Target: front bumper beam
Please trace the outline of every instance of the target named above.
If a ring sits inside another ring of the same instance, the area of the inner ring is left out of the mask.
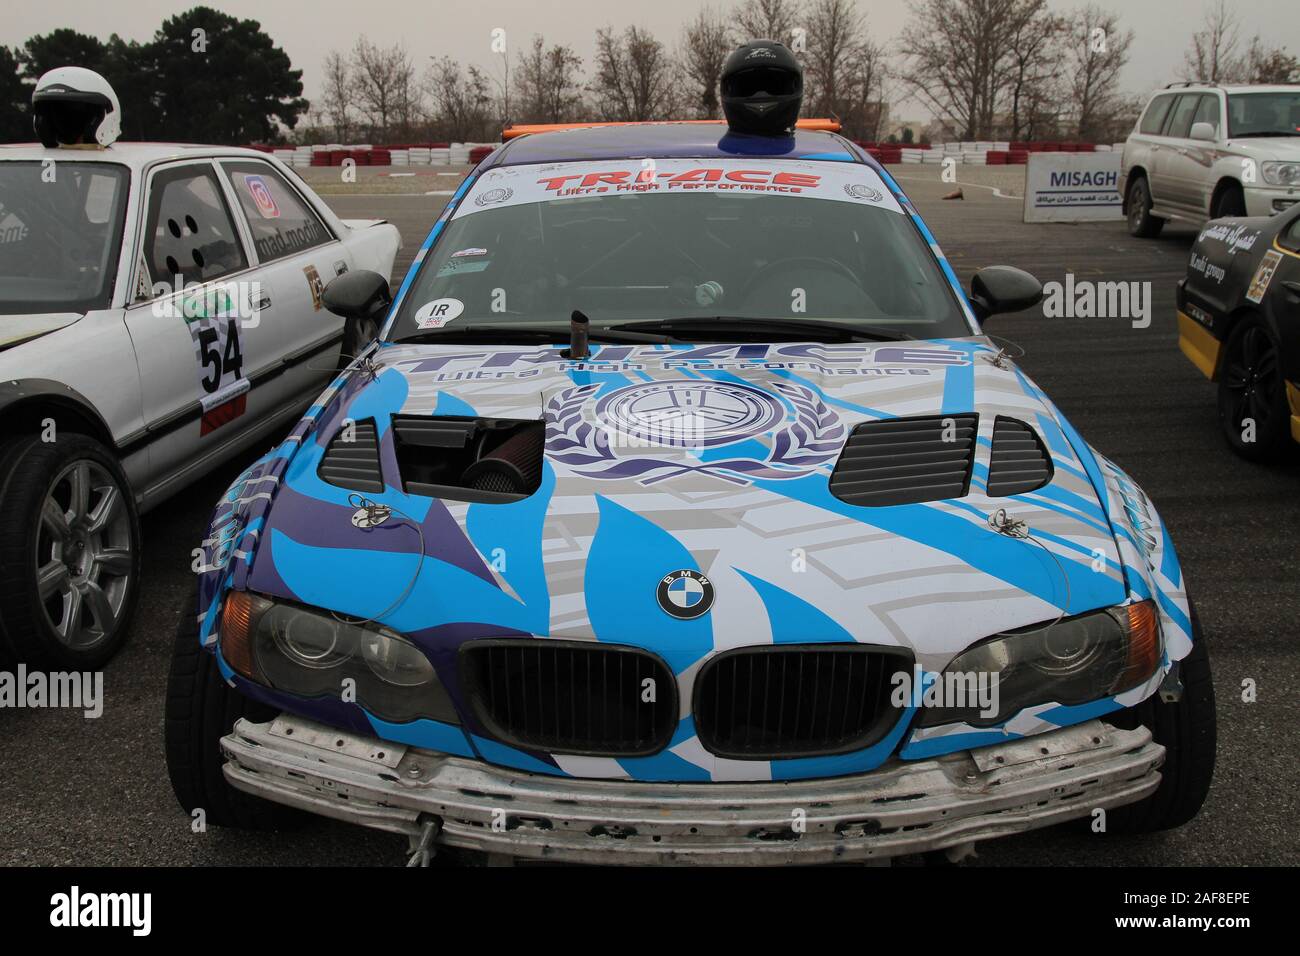
[[[1035,736],[923,761],[893,761],[872,772],[855,776],[782,782],[679,783],[596,780],[534,774],[342,732],[285,714],[266,724],[240,720],[222,741],[227,781],[242,791],[329,817],[418,838],[430,816],[442,820],[439,844],[522,858],[589,863],[785,864],[870,860],[915,853],[1026,831],[1141,799],[1156,789],[1165,752],[1145,727],[1121,731],[1097,720]]]

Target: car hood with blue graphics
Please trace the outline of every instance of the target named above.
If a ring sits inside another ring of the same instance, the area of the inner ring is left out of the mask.
[[[1006,630],[1151,596],[1158,564],[1172,581],[1166,624],[1187,610],[1175,561],[1150,504],[1111,465],[1093,454],[1032,382],[983,338],[905,343],[601,346],[588,361],[567,361],[558,348],[386,344],[334,385],[290,440],[229,495],[267,499],[241,531],[234,585],[363,618],[375,618],[424,647],[455,697],[457,651],[466,640],[523,636],[632,645],[661,656],[676,677],[684,714],[669,756],[620,760],[525,753],[468,734],[478,755],[513,766],[589,776],[643,775],[663,779],[768,779],[777,761],[727,761],[705,752],[691,732],[688,706],[695,674],[709,657],[733,647],[771,643],[853,642],[904,648],[926,672],[937,672],[969,645]],[[468,502],[407,493],[395,448],[393,416],[531,419],[545,422],[545,452],[538,490],[520,500]],[[852,431],[864,422],[977,415],[967,493],[913,504],[865,506],[833,493],[831,475]],[[987,486],[994,429],[1005,418],[1028,425],[1050,458],[1050,481],[1027,493],[990,498]],[[374,422],[384,491],[359,492],[321,478],[322,460],[342,430]],[[709,612],[687,620],[667,613],[656,590],[666,574],[696,571],[712,585]],[[879,753],[814,760],[799,775],[857,772],[877,764],[900,743],[904,720]],[[664,442],[652,433],[667,420],[690,421],[692,442]],[[1032,540],[1001,534],[989,521],[1000,511],[1027,524]],[[1031,733],[1052,723],[1044,708],[993,734]],[[376,526],[354,519],[366,500],[389,507],[394,517]],[[929,730],[930,748],[961,727]]]

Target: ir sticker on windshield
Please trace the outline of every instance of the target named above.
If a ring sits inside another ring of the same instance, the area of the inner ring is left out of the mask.
[[[1282,254],[1275,250],[1267,250],[1253,278],[1246,294],[1246,299],[1255,303],[1260,303],[1270,284],[1277,267],[1282,258]]]
[[[417,328],[424,330],[441,328],[462,314],[464,307],[460,300],[453,298],[441,298],[427,303],[419,308],[414,315]]]

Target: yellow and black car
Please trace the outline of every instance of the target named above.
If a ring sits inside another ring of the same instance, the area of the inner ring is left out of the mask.
[[[1226,218],[1207,222],[1193,246],[1186,277],[1178,284],[1177,299],[1181,351],[1210,379],[1218,384],[1218,412],[1224,436],[1235,452],[1252,461],[1275,460],[1293,451],[1292,442],[1300,442],[1300,207],[1268,218]]]

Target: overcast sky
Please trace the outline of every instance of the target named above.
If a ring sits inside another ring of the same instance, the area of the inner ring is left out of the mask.
[[[306,95],[312,99],[320,90],[320,62],[329,49],[348,50],[360,33],[384,45],[402,42],[416,60],[445,55],[491,68],[500,77],[500,57],[489,52],[490,32],[500,26],[515,47],[526,44],[534,33],[572,46],[589,67],[597,27],[640,24],[675,49],[684,25],[704,3],[695,0],[365,0],[206,0],[206,4],[242,18],[257,19],[303,73]],[[32,35],[65,26],[106,39],[113,31],[128,39],[147,40],[164,18],[197,4],[190,2],[159,2],[152,0],[2,0],[6,8],[0,26],[0,44],[16,46]],[[1211,0],[1143,0],[1139,3],[1097,0],[1099,6],[1121,12],[1122,23],[1137,35],[1121,84],[1127,92],[1145,92],[1177,78],[1185,50]],[[1300,21],[1295,0],[1235,0],[1231,4],[1241,22],[1242,47],[1257,32],[1270,44],[1285,46],[1293,55],[1300,51]],[[887,43],[897,37],[909,17],[906,0],[857,0],[873,38]],[[904,119],[925,119],[924,110],[907,103],[895,105],[894,116]],[[1057,12],[1083,5],[1083,0],[1047,0]],[[736,0],[712,0],[714,8],[733,9]]]

